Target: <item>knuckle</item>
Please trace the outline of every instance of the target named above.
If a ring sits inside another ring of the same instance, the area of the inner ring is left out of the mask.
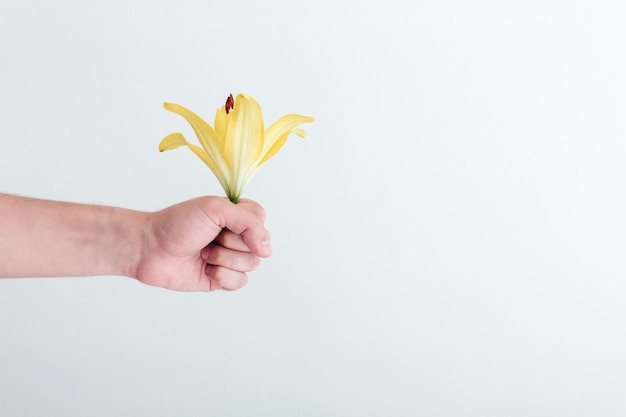
[[[259,257],[255,256],[253,256],[250,263],[250,271],[253,271],[259,268],[261,264],[261,260]]]
[[[256,207],[256,213],[259,218],[260,216],[260,218],[263,223],[266,219],[266,213],[265,209],[261,206],[257,204]]]
[[[258,217],[264,222],[266,218],[266,212],[265,210],[260,204],[253,200],[248,199],[244,199],[240,204],[243,206],[257,217]]]
[[[246,274],[233,271],[223,267],[214,268],[214,273],[213,280],[218,283],[221,288],[228,291],[232,291],[237,290],[245,286],[248,282],[248,278]]]

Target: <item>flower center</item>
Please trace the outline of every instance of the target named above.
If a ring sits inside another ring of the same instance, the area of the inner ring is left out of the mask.
[[[234,109],[234,99],[232,94],[230,94],[226,101],[225,106],[226,115],[227,114],[229,114],[229,111]]]

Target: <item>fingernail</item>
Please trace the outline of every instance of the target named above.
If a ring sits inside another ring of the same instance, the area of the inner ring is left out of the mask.
[[[262,251],[268,255],[271,255],[273,251],[272,250],[269,240],[262,240],[260,244]]]
[[[205,260],[207,259],[208,253],[208,247],[206,247],[201,250],[201,257]]]

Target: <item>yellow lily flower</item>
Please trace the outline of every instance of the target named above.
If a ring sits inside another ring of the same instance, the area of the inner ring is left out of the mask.
[[[315,118],[296,114],[289,114],[280,118],[265,130],[260,106],[250,95],[240,94],[234,100],[231,94],[224,105],[217,110],[213,127],[193,112],[180,105],[172,103],[164,103],[164,108],[185,118],[194,130],[201,147],[188,142],[181,133],[173,133],[165,137],[160,143],[159,148],[161,152],[184,146],[189,147],[211,170],[217,178],[230,200],[236,203],[247,184],[263,164],[277,153],[292,133],[304,138],[307,132],[297,128],[299,124],[313,122]]]

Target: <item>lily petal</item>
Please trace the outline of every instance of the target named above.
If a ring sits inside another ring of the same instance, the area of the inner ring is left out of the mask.
[[[264,134],[263,129],[264,127],[261,108],[259,104],[251,97],[240,93],[236,98],[233,110],[229,113],[226,133],[225,138],[224,157],[231,169],[232,177],[235,181],[233,188],[236,194],[242,190],[243,181],[254,167],[263,149],[264,143],[263,136]]]
[[[186,146],[189,144],[181,133],[173,133],[163,138],[159,145],[159,151],[162,152],[168,150],[176,149],[181,146]]]
[[[205,150],[198,146],[188,142],[181,133],[173,133],[163,138],[159,145],[159,149],[161,152],[174,149],[183,146],[187,146],[209,167],[216,177],[227,194],[229,193],[229,187],[226,179],[222,176],[218,167],[215,163],[209,156]]]
[[[227,137],[226,136],[227,127],[229,118],[225,110],[225,106],[223,106],[217,110],[214,123],[214,127],[217,133],[223,138]]]
[[[186,119],[193,129],[199,141],[209,158],[213,161],[215,166],[219,173],[217,176],[221,177],[228,182],[230,178],[230,174],[227,163],[222,155],[222,151],[224,148],[224,138],[217,133],[212,127],[196,114],[182,106],[172,103],[164,103],[164,108],[181,116]]]
[[[282,117],[275,122],[266,130],[265,135],[264,148],[258,165],[259,167],[275,155],[286,142],[287,138],[293,133],[303,138],[306,136],[306,132],[301,129],[295,129],[295,127],[302,123],[310,123],[316,120],[312,117],[295,114],[290,114]]]

